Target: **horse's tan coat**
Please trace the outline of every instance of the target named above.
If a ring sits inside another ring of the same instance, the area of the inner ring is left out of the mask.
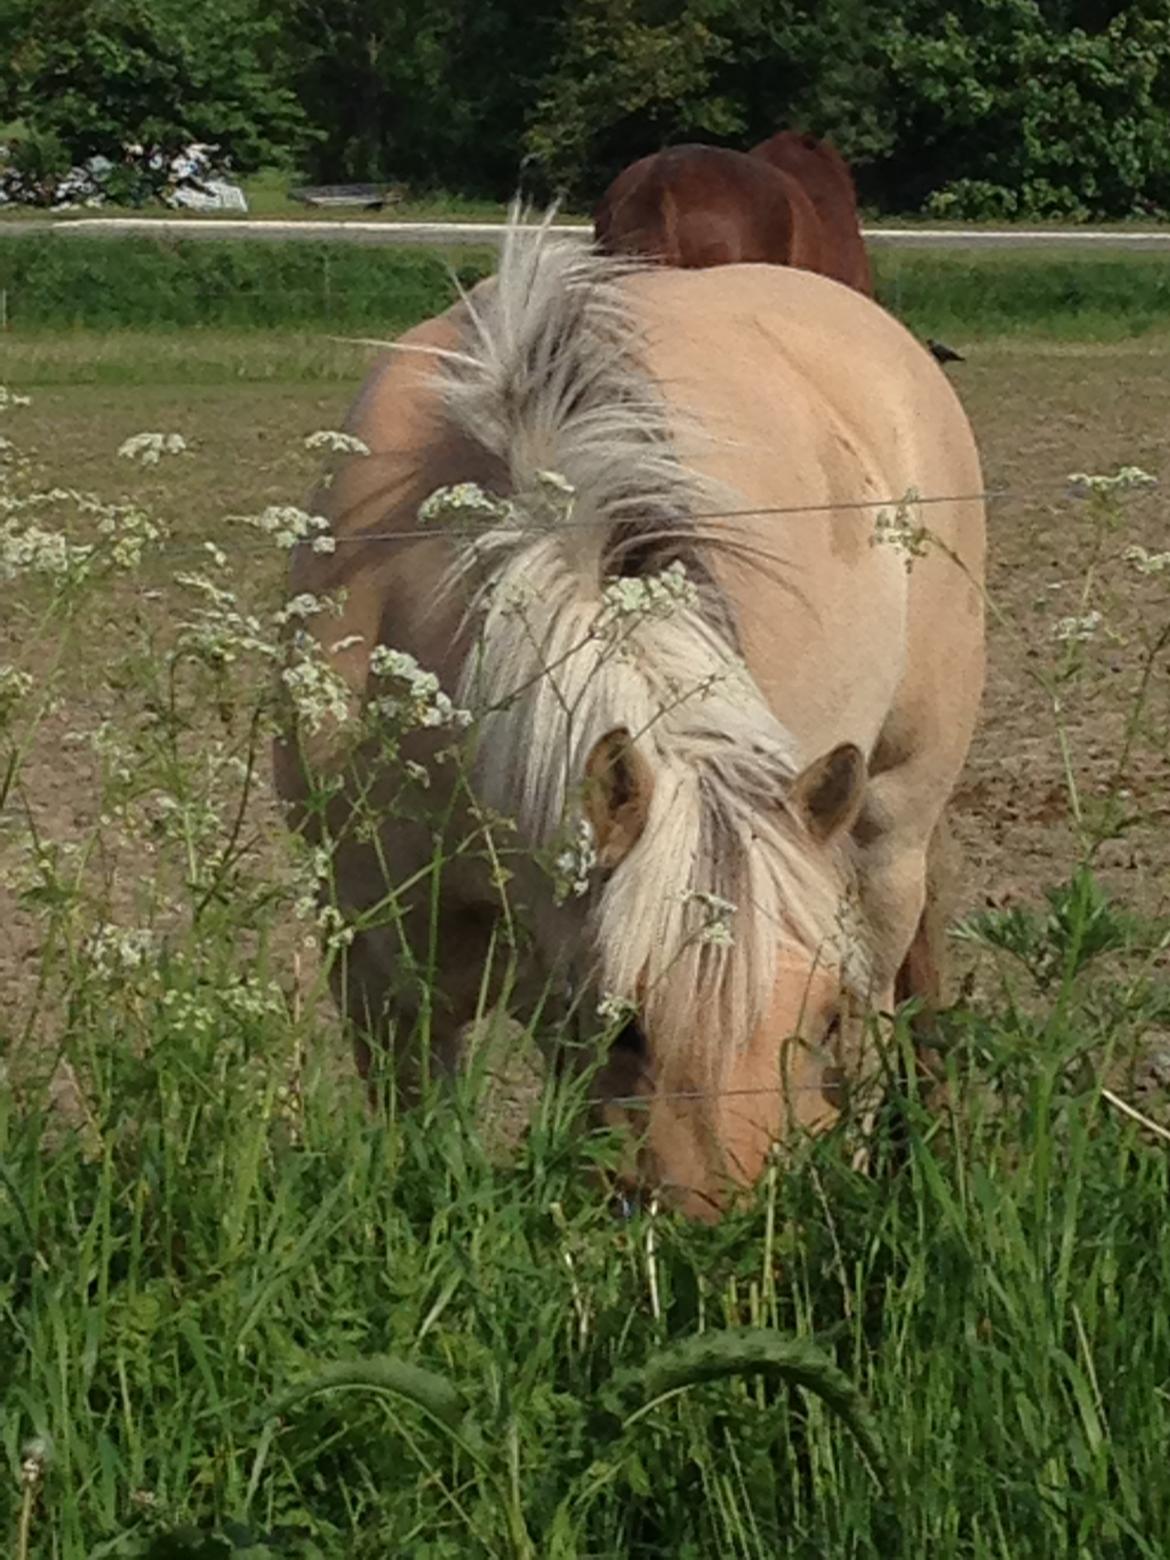
[[[646,362],[670,403],[697,420],[712,442],[679,434],[687,462],[730,485],[756,514],[736,517],[737,536],[755,548],[755,562],[713,554],[711,565],[735,608],[745,660],[762,692],[809,762],[840,743],[855,743],[869,759],[869,778],[852,834],[873,1003],[887,1006],[925,906],[927,853],[972,735],[983,679],[983,517],[981,468],[967,420],[939,367],[893,319],[860,294],[810,273],[767,266],[730,266],[704,271],[652,270],[624,282],[646,340]],[[773,1012],[731,1061],[716,1108],[655,1096],[653,1055],[631,1075],[627,1058],[615,1058],[609,1086],[647,1095],[649,1175],[671,1184],[681,1205],[699,1215],[721,1204],[723,1177],[751,1182],[787,1120],[821,1125],[838,1111],[837,1069],[849,1061],[858,1030],[846,1022],[847,1042],[829,1042],[828,1021],[840,1007],[838,976],[797,960],[786,981],[781,961]],[[444,426],[429,358],[401,351],[376,364],[346,424],[375,451],[371,459],[346,461],[319,500],[340,538],[416,528],[418,503],[440,483],[471,479],[498,485],[503,473]],[[459,599],[434,609],[428,589],[453,555],[448,540],[349,542],[328,558],[305,553],[293,564],[294,591],[348,590],[344,616],[319,630],[331,643],[359,634],[364,643],[335,657],[360,703],[369,645],[380,642],[406,649],[453,689],[468,645],[458,637]],[[446,999],[432,1021],[432,1043],[447,1060],[480,995],[479,969],[491,935],[490,896],[466,864],[445,878],[439,980]],[[896,547],[872,544],[877,500],[888,509],[910,490],[951,500],[913,510],[935,541],[910,570]],[[344,1001],[357,1018],[385,996],[393,947],[375,935],[355,944]],[[351,839],[338,853],[338,880],[351,907],[375,902],[385,890],[368,848]],[[404,880],[430,859],[429,831],[399,822],[384,831],[393,877]],[[461,306],[403,337],[407,347],[454,347],[461,340]],[[580,935],[580,921],[546,914],[545,955]],[[301,795],[300,767],[287,749],[277,749],[278,784],[292,802]],[[542,888],[520,875],[516,893],[538,905]],[[327,766],[329,738],[322,738],[311,757]],[[397,1009],[407,1023],[417,1010],[407,995]],[[798,1022],[806,1043],[782,1044]]]

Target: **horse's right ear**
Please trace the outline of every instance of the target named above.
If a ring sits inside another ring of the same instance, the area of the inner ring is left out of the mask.
[[[863,805],[867,773],[866,759],[860,749],[852,743],[842,743],[812,762],[793,782],[788,801],[816,840],[825,842],[852,827]]]
[[[593,830],[598,862],[603,869],[612,870],[623,861],[644,833],[654,787],[653,772],[647,760],[633,745],[628,730],[618,727],[600,738],[590,752],[585,765],[584,810]]]

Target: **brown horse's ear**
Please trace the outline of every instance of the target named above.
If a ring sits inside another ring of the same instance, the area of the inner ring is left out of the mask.
[[[791,805],[816,840],[823,842],[852,826],[863,804],[867,773],[866,760],[860,749],[851,743],[843,743],[809,764],[793,783],[789,799]]]
[[[618,727],[598,740],[586,760],[584,805],[586,815],[593,829],[599,865],[611,871],[627,856],[645,829],[654,787],[654,778],[650,765],[632,744],[628,730]]]

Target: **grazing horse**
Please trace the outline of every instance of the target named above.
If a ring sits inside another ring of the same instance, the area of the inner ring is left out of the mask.
[[[425,1027],[432,1058],[455,1067],[460,1033],[497,994],[483,973],[505,932],[523,922],[531,935],[507,1003],[524,1014],[566,989],[629,1017],[595,1081],[604,1115],[640,1129],[630,1173],[691,1215],[713,1218],[791,1128],[823,1128],[845,1108],[845,1080],[874,1063],[875,1033],[863,1014],[891,1006],[899,970],[933,969],[927,896],[933,842],[972,735],[982,688],[984,521],[980,464],[968,421],[941,370],[900,324],[866,298],[809,273],[779,267],[631,268],[512,218],[498,272],[444,314],[413,329],[372,370],[346,424],[371,453],[344,457],[320,496],[335,548],[294,553],[292,591],[345,595],[339,617],[311,617],[309,631],[350,699],[350,716],[277,742],[277,782],[294,821],[330,846],[337,899],[354,935],[336,989],[346,1010],[375,1040]],[[435,709],[396,729],[394,757],[357,720],[386,705],[399,717],[420,700]],[[387,646],[432,671],[472,724],[458,731],[412,664]],[[547,863],[569,854],[571,892]],[[373,912],[389,898],[396,914],[384,925]],[[918,511],[908,490],[941,500]]]
[[[637,255],[680,268],[700,268],[746,262],[776,263],[834,275],[834,259],[812,200],[797,179],[763,161],[732,150],[704,145],[681,145],[641,159],[616,177],[594,211],[595,240],[603,253]]]
[[[808,135],[786,129],[751,149],[750,156],[766,163],[797,181],[810,199],[821,225],[826,263],[822,272],[871,297],[874,291],[870,264],[861,230],[854,183],[847,163],[830,143]]]

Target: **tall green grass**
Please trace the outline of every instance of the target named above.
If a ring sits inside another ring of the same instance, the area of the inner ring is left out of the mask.
[[[86,1088],[85,1118],[63,1135],[42,1091],[25,1084],[0,1112],[0,1333],[5,1357],[0,1533],[16,1533],[22,1504],[19,1470],[31,1439],[47,1450],[29,1501],[34,1555],[227,1555],[231,1538],[257,1555],[866,1556],[1164,1555],[1170,1540],[1170,1493],[1163,1475],[1170,1415],[1168,1155],[1107,1106],[1079,1064],[1100,1038],[1096,1015],[1077,1001],[1026,1020],[1007,1003],[950,1021],[952,1078],[966,1096],[993,1087],[994,1103],[938,1123],[912,1102],[901,1108],[900,1160],[874,1179],[857,1175],[836,1140],[805,1150],[766,1184],[753,1208],[708,1231],[646,1216],[615,1222],[596,1186],[607,1145],[580,1133],[569,1099],[547,1087],[521,1146],[502,1163],[485,1150],[479,1078],[410,1117],[366,1120],[353,1087],[333,1076],[325,1035],[278,1000],[256,1001],[272,968],[236,951],[242,928],[225,917],[159,971],[98,998],[92,975],[74,975],[72,1014],[55,1039]],[[612,1400],[620,1372],[639,1372],[671,1341],[744,1324],[811,1341],[860,1389],[884,1454],[877,1474],[840,1417],[815,1397],[761,1380],[733,1379]],[[378,1371],[357,1367],[309,1397],[287,1390],[332,1364],[390,1354],[436,1375],[455,1396],[354,1389]],[[1121,988],[1104,981],[1094,1002],[1116,1000]]]
[[[6,237],[0,227],[0,289],[6,290],[9,321],[14,332],[82,327],[110,330],[233,328],[399,331],[447,306],[452,299],[451,264],[466,284],[491,271],[495,253],[489,249],[418,250],[331,243],[221,242],[141,237],[94,239],[43,236]],[[886,248],[873,251],[879,299],[917,331],[970,337],[1038,332],[1074,339],[1117,339],[1170,325],[1170,265],[1155,255],[897,251]]]

